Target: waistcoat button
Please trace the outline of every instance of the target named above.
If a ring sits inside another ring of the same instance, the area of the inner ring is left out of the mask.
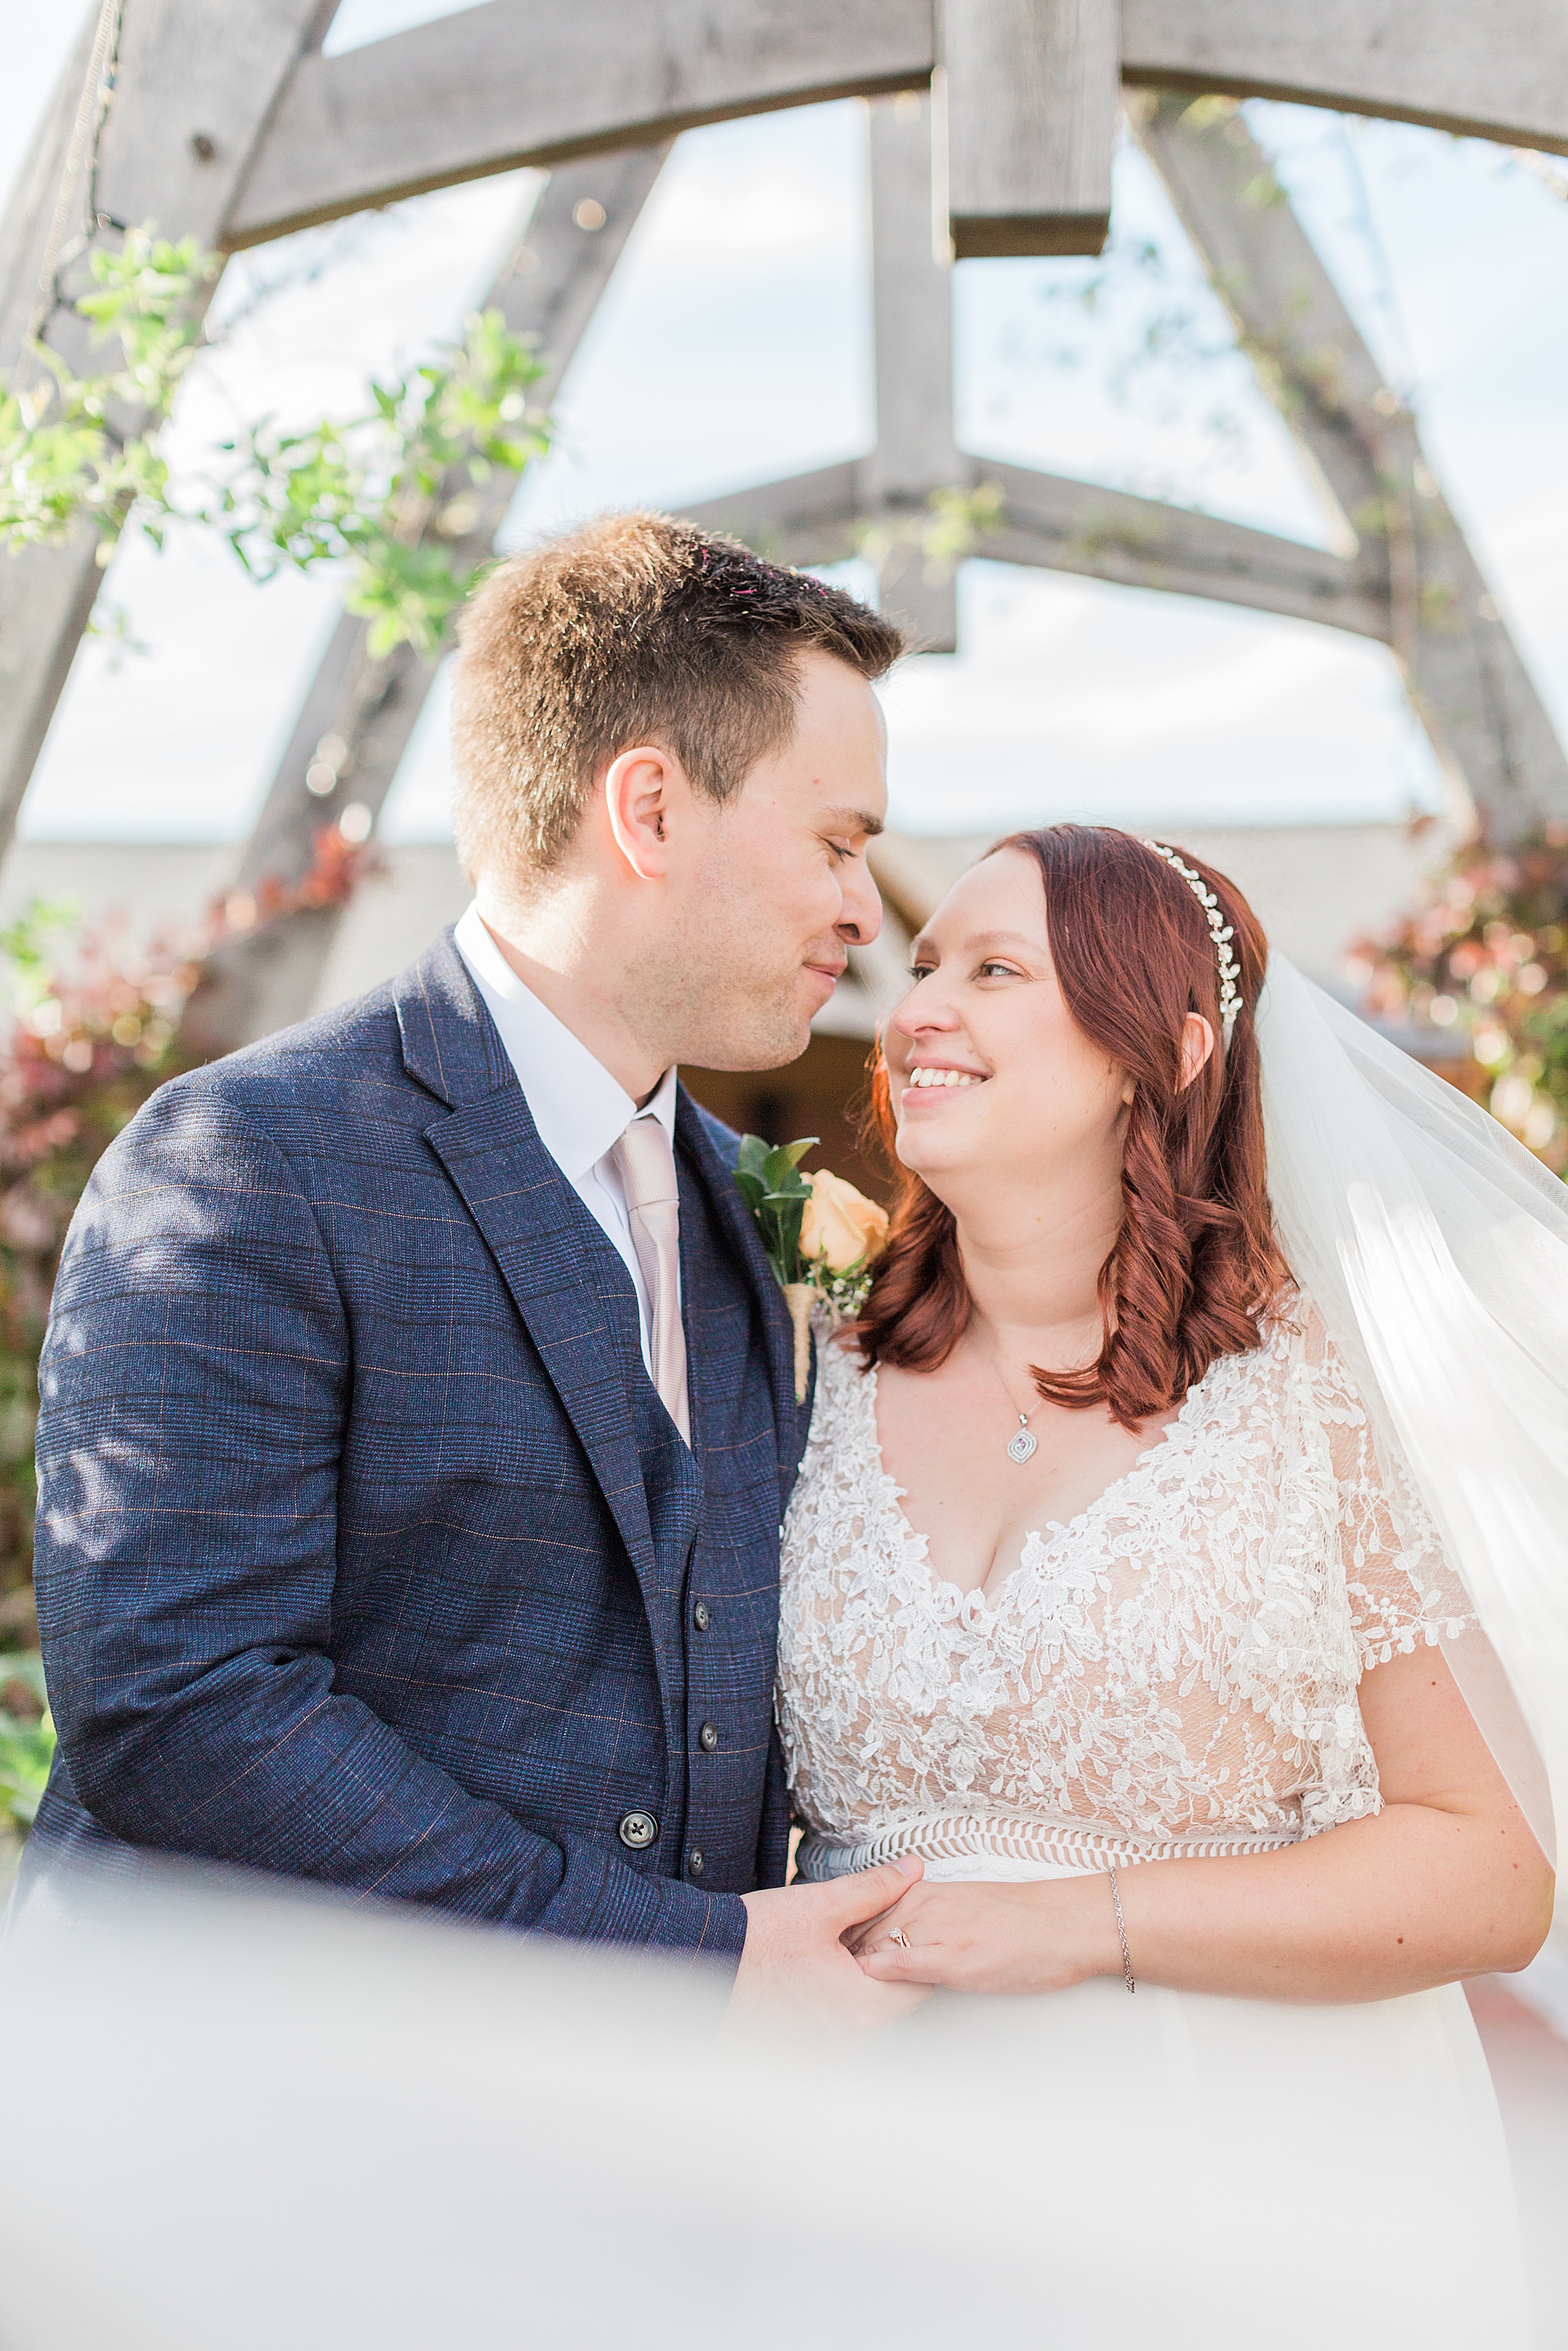
[[[711,1752],[717,1749],[719,1741],[719,1734],[716,1726],[711,1722],[704,1722],[699,1732],[700,1745],[706,1752]]]
[[[706,1864],[704,1852],[699,1848],[692,1848],[688,1855],[688,1872],[694,1877],[699,1876],[703,1874]]]
[[[628,1812],[620,1821],[618,1832],[621,1842],[631,1850],[643,1851],[653,1844],[659,1833],[657,1819],[645,1811],[634,1810]]]
[[[710,1612],[706,1602],[700,1599],[695,1602],[693,1611],[694,1623],[698,1631],[706,1631],[710,1623]]]

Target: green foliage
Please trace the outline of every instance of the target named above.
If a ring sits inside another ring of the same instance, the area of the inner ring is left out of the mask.
[[[52,1718],[48,1710],[41,1661],[37,1652],[0,1655],[0,1831],[25,1832],[34,1820],[47,1779],[56,1742]]]
[[[174,245],[157,237],[150,225],[130,230],[117,251],[94,247],[87,262],[92,287],[70,306],[91,325],[94,349],[117,339],[120,360],[78,375],[47,343],[35,342],[30,350],[41,371],[36,381],[0,398],[0,542],[14,551],[28,544],[57,544],[85,520],[112,540],[137,498],[162,505],[167,476],[149,437],[172,410],[175,392],[201,339],[193,296],[216,273],[216,259],[202,257],[193,238]],[[128,437],[120,427],[127,413],[140,416],[142,429]]]
[[[781,1284],[788,1286],[807,1280],[800,1246],[801,1221],[811,1186],[799,1175],[799,1162],[820,1138],[805,1137],[782,1146],[771,1147],[761,1138],[748,1134],[740,1144],[734,1180],[756,1223],[766,1252]]]
[[[45,343],[32,347],[44,372],[33,385],[0,398],[0,543],[14,550],[29,544],[57,544],[85,521],[111,541],[134,507],[145,507],[145,526],[156,538],[159,517],[167,510],[167,472],[152,437],[172,410],[176,391],[199,343],[196,292],[215,276],[219,264],[188,238],[172,245],[147,226],[129,230],[119,250],[94,249],[88,263],[93,289],[78,297],[73,308],[92,324],[94,346],[119,341],[119,362],[78,376]],[[140,429],[123,432],[116,415],[143,418]]]
[[[1431,883],[1427,904],[1385,936],[1358,947],[1351,969],[1366,986],[1366,1009],[1464,1040],[1469,1056],[1454,1069],[1458,1081],[1559,1176],[1568,1172],[1568,828],[1554,826],[1505,854],[1479,842],[1464,845]]]
[[[158,544],[172,518],[216,528],[254,578],[331,564],[348,570],[347,607],[370,620],[369,651],[379,659],[404,641],[433,655],[477,573],[452,551],[476,517],[473,489],[498,470],[515,476],[549,446],[549,421],[528,405],[528,392],[544,371],[533,350],[494,308],[469,318],[462,342],[397,380],[371,383],[369,408],[343,423],[327,419],[287,432],[267,418],[221,447],[229,463],[208,480],[172,482],[158,438],[201,339],[200,296],[221,265],[188,239],[172,246],[146,226],[128,231],[119,250],[90,254],[91,287],[72,307],[91,324],[94,345],[119,343],[118,362],[76,375],[47,344],[33,346],[41,371],[34,384],[0,399],[0,547],[58,544],[85,522],[102,535],[101,560],[129,519]]]
[[[472,527],[475,508],[460,484],[479,485],[497,468],[516,475],[549,446],[546,423],[527,403],[526,392],[543,371],[529,347],[509,333],[498,310],[472,317],[462,345],[443,359],[389,383],[371,382],[371,408],[346,423],[325,420],[298,432],[282,433],[267,419],[224,448],[238,464],[201,515],[220,529],[252,576],[269,578],[287,563],[305,571],[326,560],[349,565],[348,609],[371,619],[370,651],[379,657],[404,640],[427,655],[439,647],[452,613],[472,587],[476,569],[455,564],[448,543]]]

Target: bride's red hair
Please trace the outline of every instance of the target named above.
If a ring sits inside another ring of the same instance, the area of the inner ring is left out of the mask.
[[[1012,835],[994,846],[1032,856],[1040,870],[1054,968],[1071,1019],[1134,1081],[1124,1145],[1122,1229],[1099,1277],[1106,1337],[1097,1362],[1074,1374],[1033,1373],[1042,1399],[1074,1409],[1103,1405],[1128,1429],[1173,1408],[1220,1354],[1248,1352],[1260,1343],[1260,1322],[1289,1282],[1268,1203],[1259,1054],[1251,1017],[1266,972],[1266,935],[1234,883],[1198,859],[1180,852],[1215,894],[1233,935],[1243,1002],[1228,1050],[1222,1048],[1217,956],[1205,914],[1188,883],[1135,837],[1110,828],[1062,824]],[[887,1245],[852,1340],[865,1359],[928,1372],[946,1361],[971,1313],[951,1213],[914,1173],[901,1167]],[[1181,1034],[1191,1011],[1211,1023],[1218,1048],[1189,1086],[1179,1086]],[[871,1081],[873,1127],[897,1166],[887,1071],[879,1052]]]

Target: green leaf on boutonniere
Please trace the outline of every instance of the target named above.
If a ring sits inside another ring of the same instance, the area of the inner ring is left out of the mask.
[[[789,1194],[809,1192],[810,1187],[798,1174],[799,1162],[807,1151],[814,1147],[820,1138],[808,1137],[768,1151],[763,1164],[762,1171],[770,1187]]]
[[[800,1223],[811,1186],[799,1173],[799,1162],[819,1139],[814,1137],[801,1138],[782,1146],[769,1146],[763,1138],[748,1134],[742,1139],[734,1172],[736,1184],[757,1227],[763,1246],[780,1284],[787,1287],[804,1279],[800,1249]]]
[[[735,1182],[749,1211],[755,1217],[761,1208],[767,1195],[767,1186],[760,1176],[737,1165],[735,1174]]]

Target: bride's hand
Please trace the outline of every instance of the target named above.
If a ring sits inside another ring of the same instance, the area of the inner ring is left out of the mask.
[[[1019,1994],[1064,1989],[1095,1974],[1122,1974],[1122,1953],[1108,1880],[1097,1874],[1043,1882],[916,1885],[893,1909],[869,1923],[850,1944],[865,1973],[886,1983],[938,1985],[968,1991]]]

